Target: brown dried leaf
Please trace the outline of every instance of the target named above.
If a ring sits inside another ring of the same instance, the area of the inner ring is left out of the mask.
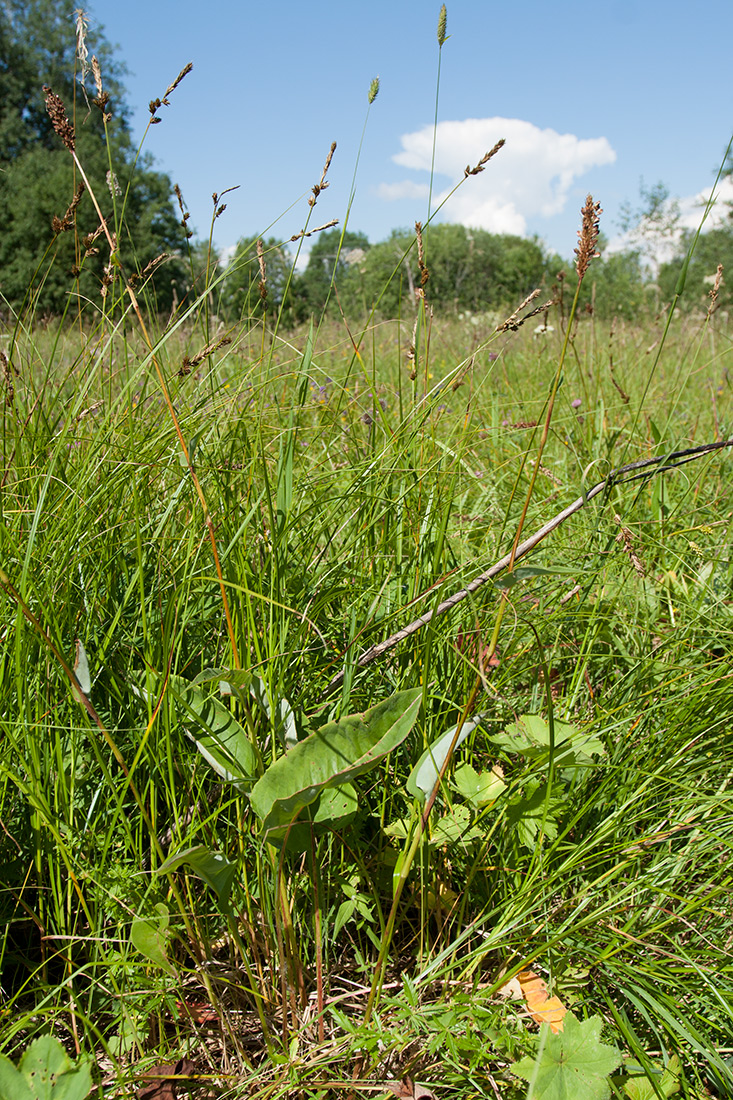
[[[188,1059],[181,1059],[175,1063],[158,1063],[142,1074],[140,1080],[150,1082],[138,1088],[136,1094],[137,1100],[177,1100],[178,1089],[181,1085],[185,1085],[195,1069],[194,1063]]]
[[[401,1100],[436,1100],[434,1093],[424,1085],[417,1082],[413,1082],[409,1076],[404,1076],[401,1081],[393,1081],[385,1082],[385,1087],[391,1091]]]
[[[556,995],[549,998],[546,985],[542,978],[529,969],[520,972],[517,976],[531,1018],[538,1024],[548,1023],[553,1033],[563,1032],[563,1019],[568,1010]]]

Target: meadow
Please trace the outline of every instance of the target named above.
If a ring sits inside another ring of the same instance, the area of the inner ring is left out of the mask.
[[[733,1096],[731,718],[730,324],[711,299],[681,313],[676,299],[630,323],[550,305],[551,289],[502,313],[433,314],[428,277],[400,319],[347,322],[335,310],[293,329],[252,301],[236,325],[217,319],[218,270],[169,317],[145,308],[145,279],[130,280],[110,237],[109,283],[99,301],[75,301],[64,320],[43,318],[33,306],[5,314],[0,345],[3,376],[0,591],[0,840],[1,890],[0,1096],[42,1096],[53,1086],[68,1096],[220,1096],[265,1098],[347,1096],[558,1098]],[[577,277],[592,282],[598,211],[590,196],[579,222]],[[422,270],[430,274],[430,239],[416,232]]]

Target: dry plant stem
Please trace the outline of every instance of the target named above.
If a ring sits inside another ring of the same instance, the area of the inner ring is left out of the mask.
[[[532,535],[517,546],[513,559],[514,563],[531,551],[559,526],[612,484],[623,484],[649,477],[651,473],[664,472],[676,468],[712,452],[733,446],[733,438],[669,453],[665,455],[628,464],[614,470],[605,478],[557,514]],[[502,572],[508,568],[513,555],[509,553],[475,578],[467,586],[448,597],[436,607],[410,623],[383,641],[371,647],[359,656],[355,668],[364,668],[428,624],[436,617],[443,615]],[[343,681],[346,670],[341,670],[330,682],[316,702],[320,705]],[[620,482],[616,481],[625,474],[634,471],[649,471],[637,474]],[[659,470],[649,470],[657,465]]]
[[[162,393],[177,435],[191,479],[201,506],[211,546],[226,621],[234,668],[239,670],[241,666],[231,613],[219,557],[213,522],[203,490],[191,461],[185,439],[166,384],[163,372],[153,348],[153,344],[149,335],[133,288],[123,272],[126,289],[130,299],[153,363]],[[116,247],[94,193],[81,164],[74,150],[69,150],[85,184],[93,203],[108,242],[112,257],[116,258]]]

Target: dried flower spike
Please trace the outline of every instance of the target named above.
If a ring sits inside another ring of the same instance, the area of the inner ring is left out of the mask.
[[[415,224],[416,236],[418,251],[418,266],[420,274],[420,285],[423,289],[429,278],[429,271],[425,262],[425,254],[423,236],[422,231],[423,227],[421,222],[417,221]]]
[[[583,279],[591,259],[600,255],[596,250],[599,233],[599,218],[602,210],[600,202],[594,203],[592,196],[588,194],[585,205],[582,209],[582,229],[578,231],[579,241],[578,247],[574,250],[577,257],[576,268],[579,282]]]
[[[193,65],[190,61],[184,67],[173,82],[167,87],[163,101],[167,106],[167,98],[178,86],[188,73],[192,72]]]
[[[88,19],[86,13],[81,9],[76,9],[74,13],[76,20],[77,58],[79,62],[81,70],[81,77],[80,84],[84,86],[86,74],[89,68],[88,61],[88,50],[86,44],[86,38],[88,30]]]
[[[302,231],[291,236],[290,242],[295,242],[302,239],[310,237],[317,233],[337,226],[339,223],[339,219],[332,219],[332,220],[309,231]]]
[[[75,152],[75,136],[73,127],[67,117],[63,102],[59,96],[55,94],[49,86],[43,84],[43,91],[45,95],[46,107],[54,129],[70,152]]]
[[[75,213],[85,189],[85,185],[82,180],[78,185],[73,199],[62,219],[58,219],[55,215],[52,220],[52,227],[54,235],[57,235],[68,230],[73,227]]]
[[[484,155],[475,167],[467,166],[464,172],[464,178],[481,173],[490,159],[504,146],[506,139],[500,139],[489,152]]]
[[[439,47],[442,47],[447,37],[446,31],[447,27],[447,11],[446,6],[444,3],[440,9],[437,32]]]
[[[723,282],[723,265],[719,262],[717,269],[712,288],[709,292],[709,296],[711,300],[707,312],[709,318],[716,309],[718,304],[717,300],[720,287]]]
[[[320,181],[312,189],[312,195],[307,202],[311,207],[315,206],[317,200],[321,192],[326,189],[329,185],[326,178],[333,156],[337,146],[337,142],[333,142],[326,160]]]

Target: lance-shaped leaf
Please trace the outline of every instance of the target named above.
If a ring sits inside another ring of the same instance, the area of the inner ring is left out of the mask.
[[[256,754],[246,732],[228,708],[214,696],[206,696],[192,683],[179,676],[171,674],[168,680],[168,690],[178,707],[185,725],[187,735],[195,744],[201,754],[222,779],[239,786],[247,786],[253,782],[257,772]]]
[[[251,794],[252,807],[263,822],[263,831],[277,830],[281,833],[292,823],[303,808],[312,804],[326,788],[341,786],[374,767],[407,737],[418,715],[422,688],[397,693],[363,714],[349,715],[326,725],[296,745],[272,764],[254,787]]]
[[[176,853],[168,858],[156,871],[160,874],[172,871],[184,864],[188,864],[197,876],[203,880],[216,894],[221,904],[226,908],[237,869],[236,864],[228,860],[223,854],[215,852],[203,845],[197,845]]]
[[[456,731],[457,726],[453,726],[432,743],[423,753],[407,779],[406,787],[410,794],[424,803],[433,789],[444,764]],[[454,747],[454,751],[465,741],[468,736],[479,724],[483,716],[479,715],[474,719],[465,722],[457,739]]]

